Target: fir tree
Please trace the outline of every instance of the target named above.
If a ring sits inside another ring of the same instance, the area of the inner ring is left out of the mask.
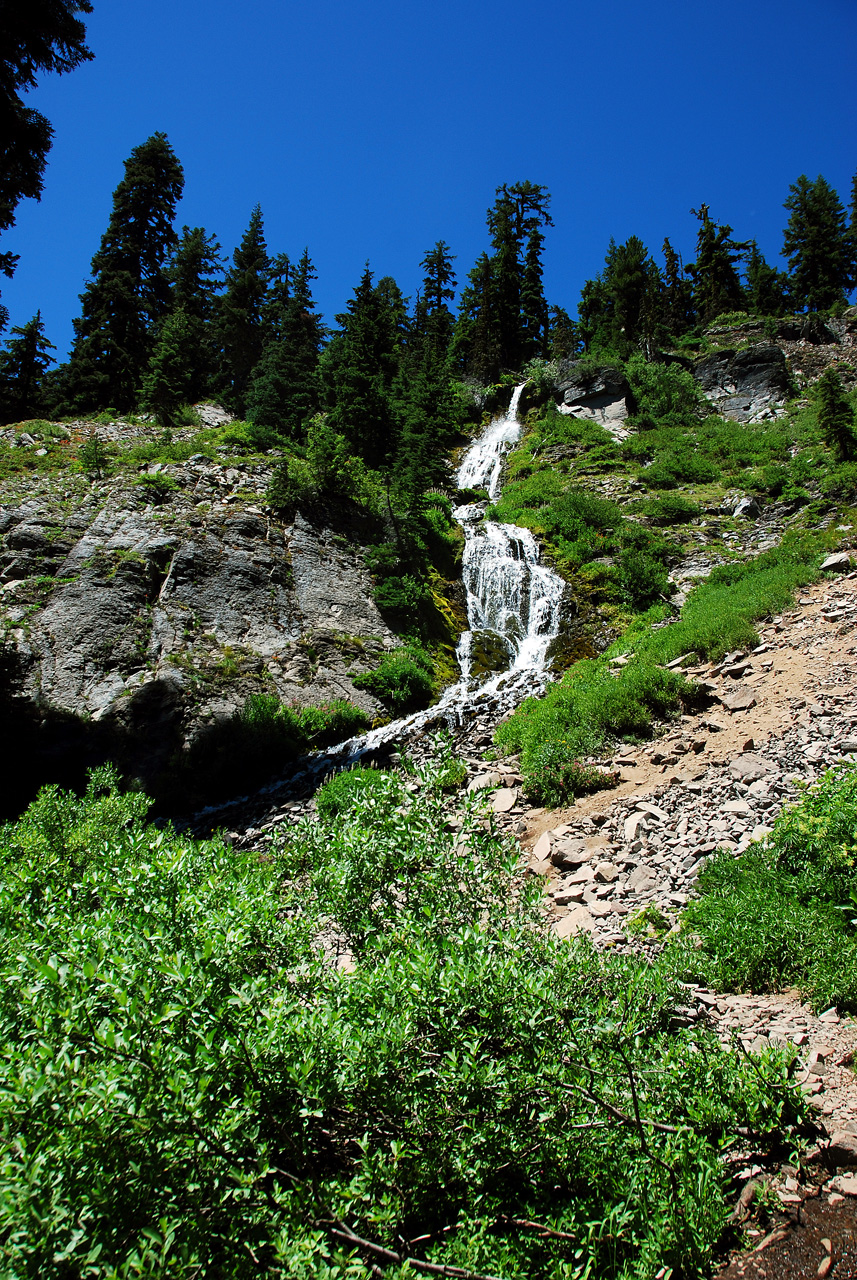
[[[839,462],[851,462],[857,457],[857,434],[854,411],[844,390],[838,374],[833,368],[828,368],[819,380],[816,387],[818,423],[823,438]]]
[[[142,406],[156,415],[160,424],[165,427],[173,426],[176,411],[194,398],[195,358],[200,333],[198,318],[187,314],[182,308],[171,313],[164,321],[160,328],[158,340],[142,385]]]
[[[455,323],[454,315],[447,304],[454,299],[456,278],[452,265],[455,257],[450,254],[448,245],[442,240],[426,253],[420,264],[425,273],[415,309],[412,330],[413,337],[421,346],[427,339],[437,352],[447,355]]]
[[[747,290],[748,301],[753,312],[765,316],[783,316],[790,308],[789,278],[786,274],[769,265],[759,250],[755,240],[751,240],[746,260]]]
[[[74,321],[75,338],[64,381],[72,410],[86,411],[111,406],[123,412],[133,408],[154,343],[157,327],[169,308],[171,294],[166,260],[177,242],[172,223],[184,183],[181,167],[164,133],[156,133],[133,151],[125,164],[125,176],[114,193],[111,217],[99,249],[92,261],[92,278],[81,297],[82,315]]]
[[[335,317],[342,328],[329,345],[322,366],[328,401],[332,406],[330,424],[334,430],[344,436],[355,453],[373,468],[389,465],[394,458],[398,442],[392,391],[403,353],[404,324],[406,316],[403,298],[394,282],[388,276],[375,285],[368,264],[345,313]]]
[[[187,399],[190,404],[212,393],[217,364],[217,352],[214,321],[223,265],[219,243],[201,227],[190,228],[185,225],[168,270],[168,277],[171,288],[171,308],[173,312],[181,313],[192,331]]]
[[[261,358],[264,342],[263,312],[268,288],[270,265],[265,241],[261,208],[257,205],[253,210],[247,230],[233,256],[233,264],[226,276],[225,289],[218,306],[217,326],[220,350],[219,388],[229,408],[238,415],[244,415],[253,370]]]
[[[573,358],[579,353],[581,345],[579,328],[564,309],[554,305],[550,310],[550,319],[548,339],[548,353],[551,359],[558,360]]]
[[[460,299],[458,316],[451,344],[453,367],[460,372],[465,372],[486,384],[496,380],[501,368],[501,338],[492,261],[483,251],[469,273]]]
[[[39,311],[25,326],[11,328],[4,350],[0,355],[0,421],[5,423],[33,417],[41,410],[40,386],[46,371],[54,361],[50,353],[56,348],[47,340]]]
[[[302,438],[307,422],[318,412],[320,392],[318,365],[324,334],[320,317],[315,313],[310,284],[316,277],[306,249],[297,267],[291,271],[291,287],[283,287],[283,277],[278,287],[276,308],[271,300],[268,305],[269,334],[261,359],[254,372],[248,402],[248,419],[262,433],[271,432],[294,439]]]
[[[804,174],[790,188],[790,194],[783,206],[791,213],[784,234],[783,256],[788,260],[794,304],[801,310],[819,311],[828,309],[841,301],[853,278],[853,255],[844,209],[836,193],[821,175],[812,183]]]
[[[662,248],[665,263],[662,277],[663,283],[664,321],[674,339],[680,337],[693,328],[694,318],[691,282],[685,274],[680,254],[673,248],[669,239],[665,238]]]
[[[727,224],[718,225],[711,219],[708,206],[703,203],[698,210],[690,210],[700,223],[697,239],[696,260],[685,268],[694,280],[693,305],[699,322],[704,325],[721,313],[746,309],[747,300],[736,265],[740,261],[748,246],[731,238],[732,227]]]
[[[662,307],[660,274],[645,245],[638,237],[633,236],[619,246],[611,237],[603,271],[596,281],[590,281],[584,286],[579,312],[587,348],[609,352],[625,357],[640,348],[650,355],[659,332]]]
[[[22,198],[40,198],[43,187],[43,177],[54,130],[45,116],[25,103],[21,95],[36,87],[38,71],[67,73],[94,56],[85,44],[85,25],[76,14],[89,14],[93,10],[89,0],[27,0],[27,4],[7,2],[0,7],[0,178],[0,234],[14,225],[16,208]],[[0,253],[0,272],[10,278],[18,261],[17,254]],[[6,322],[5,308],[0,308],[0,330]]]

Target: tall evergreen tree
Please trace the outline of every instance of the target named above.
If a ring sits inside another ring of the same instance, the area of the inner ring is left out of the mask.
[[[25,104],[21,94],[37,87],[37,72],[67,73],[94,56],[85,44],[85,25],[77,15],[92,13],[91,0],[27,0],[27,4],[8,1],[0,6],[0,234],[14,225],[16,208],[22,198],[40,198],[43,187],[43,177],[54,131],[44,115]],[[0,272],[10,278],[18,261],[17,254],[0,253]],[[0,308],[0,330],[6,321],[5,308]]]
[[[328,346],[322,368],[328,401],[332,405],[329,421],[333,429],[345,437],[353,450],[373,469],[389,465],[395,456],[398,443],[397,423],[392,400],[392,390],[403,355],[405,310],[404,301],[394,281],[386,276],[375,287],[368,263],[345,313],[336,316],[341,329]]]
[[[548,353],[551,359],[558,360],[572,358],[579,353],[581,345],[579,326],[571,319],[566,310],[554,305],[550,310],[550,320],[548,340]]]
[[[218,303],[217,327],[220,349],[219,388],[229,408],[239,415],[244,415],[253,370],[261,358],[265,333],[263,314],[269,283],[270,265],[265,239],[261,208],[257,204],[252,213],[248,227],[240,244],[233,254],[233,264],[226,276],[225,290]]]
[[[702,204],[699,209],[690,211],[701,223],[697,236],[696,260],[686,267],[694,282],[693,296],[694,309],[701,324],[707,324],[720,313],[745,309],[747,301],[737,267],[748,247],[745,243],[730,239],[733,228],[727,224],[719,225],[711,219],[708,205]]]
[[[173,226],[176,206],[183,189],[183,171],[164,133],[157,133],[133,150],[125,165],[125,176],[114,193],[111,217],[99,249],[92,261],[91,279],[81,296],[82,315],[74,321],[75,338],[64,378],[67,398],[74,411],[87,411],[108,406],[124,411],[135,407],[138,391],[153,348],[157,326],[170,307],[170,284],[167,269],[168,258],[177,241]]]
[[[641,348],[651,355],[661,324],[662,301],[660,273],[643,242],[635,235],[619,246],[611,237],[603,271],[596,281],[589,281],[584,287],[579,312],[588,349],[611,351],[624,357]]]
[[[181,312],[189,323],[191,345],[187,400],[193,402],[211,393],[217,365],[215,326],[217,295],[221,280],[223,262],[219,243],[201,227],[192,228],[185,226],[168,269],[168,277],[171,288],[171,314]]]
[[[198,322],[182,309],[178,309],[167,316],[160,327],[157,342],[141,387],[141,405],[147,410],[155,413],[160,424],[165,427],[173,426],[176,411],[183,405],[190,403],[194,397],[195,361],[199,333]]]
[[[854,412],[835,369],[829,367],[819,380],[816,388],[818,421],[824,440],[839,461],[853,461],[857,456],[857,431]]]
[[[19,421],[36,415],[41,410],[40,386],[45,373],[54,360],[50,353],[56,348],[47,340],[40,311],[22,327],[13,327],[0,355],[0,422]]]
[[[484,384],[496,380],[502,366],[499,310],[496,301],[495,279],[492,261],[484,251],[469,273],[460,298],[458,315],[451,345],[453,365],[459,372],[466,372]]]
[[[759,249],[755,240],[751,240],[746,260],[747,294],[751,309],[757,314],[767,316],[782,316],[789,310],[791,301],[789,287],[790,283],[787,274],[769,265]]]
[[[664,321],[671,335],[675,338],[682,336],[693,328],[694,318],[691,281],[687,278],[680,255],[673,247],[669,239],[665,237],[662,248],[664,257],[663,286]]]
[[[399,446],[395,465],[396,477],[411,509],[419,506],[426,489],[446,481],[446,453],[457,428],[458,408],[451,384],[450,341],[454,320],[447,304],[455,295],[455,278],[448,246],[441,240],[426,254],[421,263],[425,274],[399,373],[393,388],[393,400],[399,432]]]
[[[248,418],[261,432],[271,432],[294,439],[302,438],[307,423],[319,409],[320,395],[318,364],[324,336],[321,320],[314,309],[310,283],[317,277],[306,249],[296,268],[290,270],[291,287],[284,287],[282,276],[276,293],[277,303],[268,301],[268,335],[261,359],[253,374],[248,402]]]
[[[842,301],[853,277],[852,252],[845,211],[836,193],[820,174],[814,183],[802,174],[790,188],[790,194],[783,206],[791,213],[784,234],[783,255],[789,262],[792,295],[797,308],[812,311],[825,310]]]

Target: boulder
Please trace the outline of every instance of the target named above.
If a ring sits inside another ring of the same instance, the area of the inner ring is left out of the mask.
[[[729,772],[732,777],[740,781],[750,783],[777,773],[777,768],[760,756],[752,753],[745,753],[730,762],[729,767]]]
[[[558,938],[567,939],[583,931],[593,933],[595,929],[594,919],[591,913],[586,907],[576,906],[553,925],[553,931]]]

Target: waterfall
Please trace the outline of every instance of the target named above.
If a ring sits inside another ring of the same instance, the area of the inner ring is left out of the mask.
[[[462,575],[466,591],[469,629],[463,633],[456,651],[461,673],[459,680],[444,691],[437,704],[334,746],[307,760],[303,769],[290,776],[291,785],[317,780],[322,773],[358,762],[363,756],[422,726],[444,720],[449,724],[460,723],[476,709],[499,716],[510,713],[526,697],[542,693],[549,677],[545,667],[547,648],[558,632],[564,581],[551,570],[539,563],[539,548],[530,530],[484,519],[485,501],[455,507],[453,516],[463,529],[465,540]],[[458,488],[485,489],[492,501],[498,496],[504,456],[521,435],[518,406],[525,383],[515,388],[508,411],[494,418],[466,451],[456,476]],[[480,682],[473,672],[475,648],[487,637],[501,651],[505,649],[505,669]],[[264,789],[273,791],[280,783]]]

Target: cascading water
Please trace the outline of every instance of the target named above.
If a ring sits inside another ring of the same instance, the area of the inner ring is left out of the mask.
[[[564,583],[554,572],[539,563],[539,549],[531,532],[513,525],[484,520],[484,508],[476,503],[459,507],[452,513],[465,532],[462,576],[467,593],[469,630],[462,635],[457,654],[464,682],[471,675],[474,635],[486,632],[500,639],[507,651],[509,669],[542,671],[549,642],[557,634]],[[518,407],[525,383],[515,389],[507,415],[493,420],[466,453],[456,476],[459,489],[484,488],[492,501],[497,497],[503,461],[507,448],[521,436]]]
[[[463,633],[456,651],[462,675],[457,683],[447,688],[437,704],[342,743],[307,761],[307,767],[291,776],[290,785],[299,785],[328,771],[346,765],[428,723],[459,723],[475,708],[501,715],[510,712],[526,697],[542,692],[547,680],[545,664],[548,645],[558,632],[564,581],[539,562],[539,548],[530,530],[484,519],[485,501],[455,507],[453,517],[462,527],[465,539],[462,574],[467,596],[469,630]],[[518,406],[524,386],[516,387],[507,413],[494,419],[465,453],[456,477],[458,489],[484,489],[492,501],[498,496],[504,456],[521,435]],[[487,636],[506,651],[505,669],[481,683],[473,674],[474,647]]]

